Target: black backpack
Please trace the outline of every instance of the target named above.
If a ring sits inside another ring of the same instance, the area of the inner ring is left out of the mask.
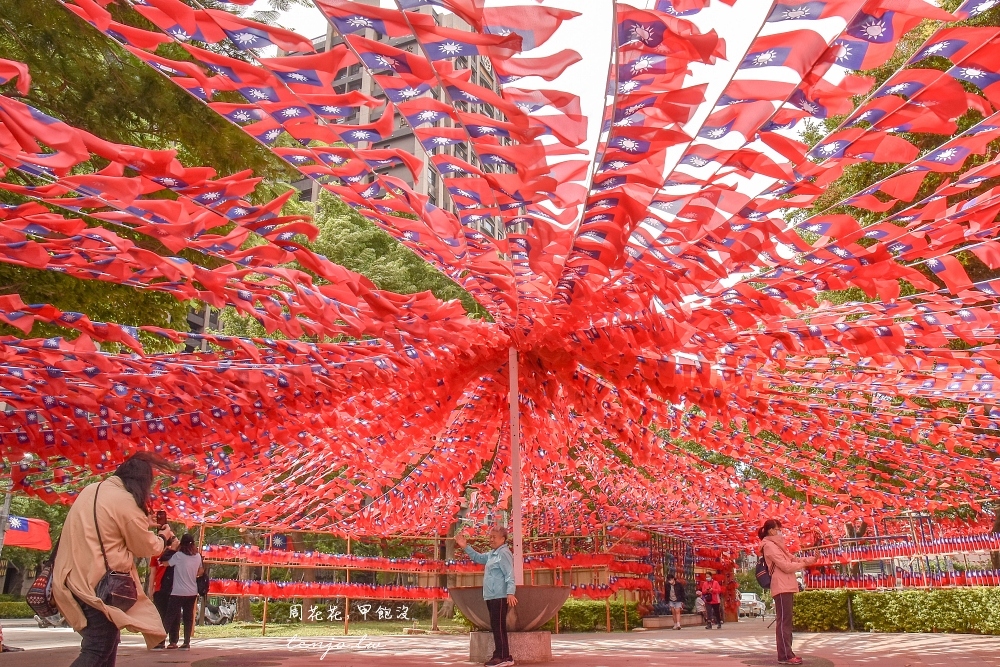
[[[204,573],[196,579],[197,588],[199,596],[204,597],[209,594],[209,588],[210,580],[208,567],[203,565],[204,569]]]
[[[757,562],[755,570],[755,577],[757,581],[764,590],[769,590],[771,586],[772,580],[771,572],[767,566],[767,564],[762,552],[760,557]]]

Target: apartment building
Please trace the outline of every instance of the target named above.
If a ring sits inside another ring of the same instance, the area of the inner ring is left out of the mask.
[[[398,177],[411,185],[415,191],[428,196],[430,202],[452,212],[456,212],[445,185],[430,162],[428,153],[423,148],[401,114],[396,120],[396,129],[391,138],[370,146],[377,149],[397,148],[421,158],[425,164],[415,184],[409,172],[402,165],[378,171]],[[355,64],[344,70],[334,82],[334,92],[341,94],[352,91],[360,91],[377,99],[386,100],[385,94],[363,65]],[[460,57],[455,60],[456,69],[472,69],[471,82],[499,92],[499,87],[488,57]],[[412,53],[420,53],[420,46],[414,36],[388,38],[370,29],[363,36]],[[446,153],[467,161],[485,172],[497,171],[496,167],[481,164],[476,154],[471,154],[466,144],[435,148],[434,154]],[[294,183],[302,199],[316,201],[321,190],[320,185],[306,178]],[[328,25],[327,34],[314,41],[314,47],[318,53],[328,50],[343,41]],[[479,231],[494,238],[504,238],[504,226],[491,219],[483,219],[476,224]],[[477,105],[460,102],[455,105],[461,111],[479,113],[492,117],[497,115],[489,105]],[[468,26],[453,14],[437,14],[440,23],[445,27],[468,30]],[[363,107],[358,113],[342,122],[350,124],[364,124],[372,121],[372,110]],[[444,92],[439,87],[431,93],[439,100],[444,100]],[[363,0],[367,4],[378,5],[377,0]],[[449,118],[441,122],[445,126],[453,125]],[[382,111],[375,110],[375,118]],[[432,12],[431,8],[422,11]]]

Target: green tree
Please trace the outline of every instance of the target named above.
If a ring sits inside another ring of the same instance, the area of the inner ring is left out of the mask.
[[[291,201],[284,210],[284,214],[311,214],[320,233],[316,240],[307,244],[313,251],[372,280],[378,288],[402,294],[411,294],[429,290],[444,301],[459,299],[471,317],[487,318],[488,314],[469,293],[336,197],[324,192],[316,206],[308,202]],[[247,337],[261,337],[266,335],[263,326],[250,316],[244,316],[228,307],[220,317],[226,334]]]

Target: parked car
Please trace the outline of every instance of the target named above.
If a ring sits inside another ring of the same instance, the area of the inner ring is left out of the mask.
[[[740,603],[739,612],[741,616],[763,617],[765,615],[766,605],[756,593],[740,593]]]

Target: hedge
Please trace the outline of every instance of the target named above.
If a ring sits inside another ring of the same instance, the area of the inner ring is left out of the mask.
[[[19,619],[32,618],[36,615],[26,602],[0,601],[0,618],[7,619]]]
[[[815,632],[832,631],[845,631],[849,629],[847,602],[850,595],[855,630],[882,632],[943,632],[1000,635],[1000,588],[971,587],[967,588],[875,592],[835,590],[817,590],[804,592],[795,596],[793,623],[796,629]]]

